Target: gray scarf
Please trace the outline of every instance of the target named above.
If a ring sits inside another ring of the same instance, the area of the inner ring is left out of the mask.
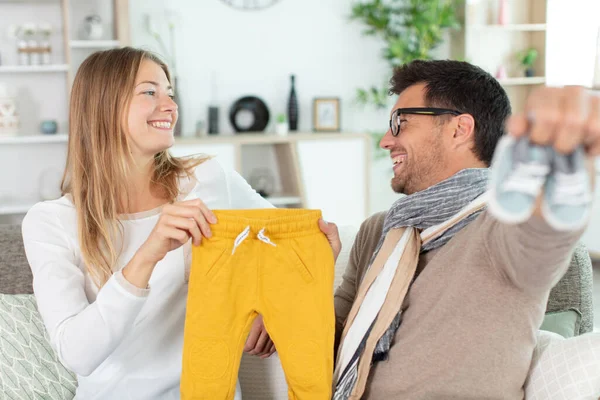
[[[405,227],[412,227],[423,230],[442,223],[449,219],[486,191],[487,187],[489,171],[486,167],[481,169],[464,169],[447,179],[422,191],[404,197],[396,201],[392,206],[385,217],[382,235],[373,254],[369,266],[373,263],[384,242],[384,238],[390,230]],[[371,329],[369,329],[366,334],[348,366],[343,372],[333,394],[333,400],[343,400],[348,399],[356,383],[358,375],[358,363]],[[374,353],[373,362],[380,361],[386,359],[393,339],[401,322],[401,311],[399,311],[390,326],[377,343]],[[448,242],[454,235],[477,217],[481,211],[470,215],[450,228],[441,235],[423,246],[420,252],[425,252],[440,247]]]

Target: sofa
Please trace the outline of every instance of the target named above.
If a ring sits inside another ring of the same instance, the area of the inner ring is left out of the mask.
[[[0,356],[0,374],[0,398],[20,398],[71,399],[76,386],[75,377],[61,365],[50,346],[40,317],[35,308],[35,300],[32,294],[32,276],[24,253],[20,225],[0,225]],[[592,286],[593,282],[591,260],[584,246],[580,245],[575,249],[568,272],[553,289],[548,300],[546,317],[541,329],[566,337],[582,335],[593,330]],[[276,353],[267,360],[245,355],[242,359],[239,374],[244,400],[287,399],[287,384]],[[340,282],[356,232],[355,227],[339,227],[343,248],[335,268],[335,287]],[[12,397],[1,397],[10,391]]]

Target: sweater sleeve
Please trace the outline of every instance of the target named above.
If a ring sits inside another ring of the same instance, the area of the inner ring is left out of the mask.
[[[526,222],[519,224],[508,224],[502,223],[486,212],[482,216],[482,234],[492,263],[500,273],[514,285],[524,290],[535,291],[543,291],[550,290],[561,278],[568,268],[570,260],[578,239],[582,236],[583,230],[567,232],[557,231],[550,227],[542,217],[533,216]]]
[[[275,207],[255,191],[239,173],[232,169],[224,168],[227,181],[227,186],[232,209],[251,209],[272,208]]]
[[[379,213],[370,217],[362,223],[358,233],[357,234],[350,253],[348,263],[344,272],[341,283],[335,291],[334,300],[336,322],[335,345],[335,349],[337,349],[342,333],[346,319],[349,314],[355,300],[359,285],[365,273],[373,253],[382,233],[385,213]]]
[[[65,366],[77,374],[83,376],[90,375],[115,349],[133,325],[135,319],[145,303],[149,291],[143,290],[135,294],[120,284],[116,275],[120,273],[113,275],[99,291],[95,301],[90,304],[85,293],[85,275],[78,265],[82,259],[79,252],[66,234],[61,222],[61,215],[57,210],[41,202],[32,208],[25,217],[22,226],[23,239],[27,258],[33,274],[33,287],[39,310],[50,337],[51,344],[57,353],[60,360]]]

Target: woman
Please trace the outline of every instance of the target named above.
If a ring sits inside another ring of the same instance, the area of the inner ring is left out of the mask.
[[[54,347],[64,365],[78,375],[77,399],[178,399],[187,288],[186,280],[191,244],[211,236],[210,224],[216,222],[210,208],[271,208],[236,172],[226,170],[214,159],[180,159],[171,157],[167,149],[174,143],[173,130],[178,118],[167,66],[152,54],[132,47],[93,53],[79,68],[72,89],[70,108],[70,131],[67,162],[62,184],[63,197],[57,200],[38,203],[28,213],[23,223],[23,234],[26,252],[33,274],[33,284],[38,306]],[[263,349],[266,334],[259,334],[261,320],[253,326],[254,343],[260,339]],[[274,350],[270,350],[252,352],[268,355]]]

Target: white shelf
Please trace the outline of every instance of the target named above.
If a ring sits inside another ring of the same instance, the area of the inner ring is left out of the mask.
[[[270,197],[266,197],[265,199],[273,205],[277,206],[299,204],[303,203],[300,197],[296,196],[272,196]]]
[[[4,136],[0,136],[0,145],[7,144],[29,144],[34,143],[38,144],[55,143],[66,143],[68,140],[68,134],[49,134],[45,135],[39,134],[40,135]]]
[[[530,85],[544,84],[547,78],[543,77],[517,77],[515,78],[510,78],[502,79],[498,80],[501,85],[506,86]]]
[[[14,215],[23,214],[27,213],[32,206],[36,204],[39,200],[38,201],[30,199],[16,200],[18,199],[8,200],[0,200],[0,215]]]
[[[469,25],[468,28],[479,31],[481,30],[500,31],[516,31],[525,32],[546,31],[548,25],[544,24],[508,24],[506,25]]]
[[[76,49],[93,49],[114,48],[119,47],[120,45],[119,41],[115,40],[70,40],[70,47]]]
[[[31,73],[54,72],[66,72],[70,69],[68,65],[56,64],[58,65],[51,65],[29,66],[25,66],[13,65],[15,66],[8,65],[0,66],[0,73]]]

